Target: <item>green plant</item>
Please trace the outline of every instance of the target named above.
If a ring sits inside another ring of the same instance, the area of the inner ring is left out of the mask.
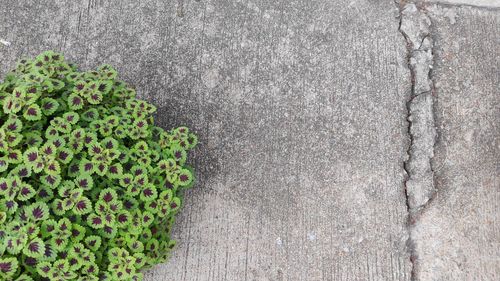
[[[103,65],[95,71],[79,72],[75,66],[66,62],[61,54],[47,51],[32,59],[22,59],[0,85],[0,280],[143,280],[140,270],[164,262],[175,243],[169,236],[176,212],[180,209],[183,190],[193,185],[193,173],[185,164],[188,150],[196,146],[197,138],[185,126],[167,131],[153,125],[154,105],[135,98],[135,91],[117,78],[117,73],[110,65]]]

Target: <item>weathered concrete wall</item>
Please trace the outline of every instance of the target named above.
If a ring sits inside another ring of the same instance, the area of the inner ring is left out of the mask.
[[[340,280],[344,281],[365,280],[440,280],[498,280],[500,272],[499,246],[499,146],[498,11],[479,8],[428,6],[420,0],[414,8],[388,0],[327,1],[323,0],[235,1],[198,0],[154,1],[28,1],[2,0],[0,4],[0,39],[10,43],[0,44],[0,76],[6,73],[20,55],[34,55],[46,49],[58,50],[86,69],[105,62],[116,66],[122,77],[136,87],[140,95],[159,106],[157,122],[166,128],[186,123],[200,135],[200,147],[190,156],[197,169],[198,185],[189,192],[175,230],[179,243],[170,261],[147,273],[147,280]]]

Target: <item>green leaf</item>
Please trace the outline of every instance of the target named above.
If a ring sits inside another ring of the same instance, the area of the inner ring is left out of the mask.
[[[103,99],[103,96],[101,92],[94,92],[90,94],[87,99],[88,103],[89,103],[93,105],[97,105],[101,103]]]
[[[37,104],[32,104],[25,108],[23,115],[24,118],[29,121],[35,121],[40,120],[42,116],[42,112],[40,108]]]
[[[18,262],[16,258],[14,257],[6,257],[4,258],[0,258],[0,275],[1,279],[7,280],[12,277],[17,270],[18,266]]]
[[[48,126],[45,132],[45,137],[48,139],[54,138],[59,136],[59,132],[56,128],[52,126]]]
[[[118,149],[119,145],[118,141],[110,137],[106,137],[108,138],[103,139],[103,141],[101,141],[101,145],[99,145],[105,149],[112,150]]]
[[[20,119],[15,115],[9,115],[8,119],[3,122],[5,122],[2,126],[4,133],[8,134],[9,133],[14,133],[21,132],[23,125]],[[13,143],[11,142],[10,142],[11,144]]]
[[[9,150],[6,155],[5,158],[9,163],[14,164],[18,164],[22,162],[23,160],[23,158],[20,150],[15,150],[11,149],[13,150]]]
[[[0,157],[0,173],[5,171],[7,170],[9,165],[6,159],[6,157]]]
[[[59,103],[54,99],[50,98],[43,98],[41,102],[41,109],[43,114],[47,116],[50,116],[56,112],[59,107]]]
[[[193,179],[193,176],[190,170],[186,169],[181,169],[178,176],[178,181],[179,185],[184,187],[188,186],[192,183]]]
[[[18,203],[12,199],[4,198],[5,199],[0,199],[0,209],[8,214],[14,214],[18,208]]]
[[[90,174],[80,174],[79,176],[75,178],[74,182],[75,182],[76,187],[80,188],[83,190],[91,190],[93,186],[93,180]]]
[[[121,228],[125,228],[129,225],[131,218],[131,217],[129,212],[125,210],[121,210],[116,216],[116,220],[117,226]]]
[[[26,201],[30,199],[35,196],[36,192],[35,190],[30,184],[26,183],[22,183],[19,188],[19,192],[17,198],[21,201]]]
[[[31,168],[24,164],[19,164],[13,169],[9,172],[9,176],[17,176],[20,178],[29,178],[31,175]]]
[[[87,219],[87,223],[90,227],[95,229],[99,229],[104,227],[104,220],[98,215],[94,213],[92,213],[88,215]]]
[[[102,176],[106,175],[108,169],[108,165],[103,163],[98,163],[95,168],[96,168],[95,171],[98,175],[102,177]]]
[[[123,171],[123,168],[121,164],[117,163],[111,165],[110,166],[109,164],[107,174],[109,178],[114,179],[120,179],[122,175]]]
[[[107,204],[108,204],[117,200],[118,196],[115,190],[110,188],[105,188],[107,189],[102,190],[99,195],[99,200],[101,200]]]
[[[7,217],[7,213],[4,211],[0,211],[0,225],[1,225],[5,223]],[[0,247],[0,252],[1,250],[1,245]]]
[[[112,81],[108,80],[101,80],[97,85],[97,91],[103,95],[109,93],[109,92],[111,89],[113,84]]]
[[[179,146],[174,146],[170,149],[170,153],[176,162],[182,165],[184,164],[187,158],[187,152]]]
[[[45,245],[43,241],[39,238],[32,239],[34,240],[29,241],[27,245],[23,248],[23,254],[24,254],[29,257],[36,258],[40,258],[43,256],[45,249]]]
[[[71,123],[66,120],[65,118],[61,117],[56,117],[50,121],[50,125],[58,131],[65,134],[71,132]]]
[[[177,164],[174,159],[170,158],[167,159],[159,161],[157,165],[160,170],[160,172],[165,172],[165,173],[176,170],[177,166]]]
[[[189,145],[189,149],[193,149],[198,143],[198,139],[196,135],[192,133],[190,133],[187,140]]]
[[[120,177],[119,182],[120,186],[124,187],[128,187],[129,186],[133,183],[134,178],[131,174],[125,173],[127,174],[124,174]]]
[[[147,211],[153,214],[154,214],[158,213],[159,205],[157,201],[158,200],[151,200],[153,201],[145,202],[144,206]]]
[[[42,202],[36,202],[32,204],[27,208],[27,216],[33,221],[41,221],[45,220],[49,218],[49,209],[46,203]]]
[[[56,148],[56,151],[62,149],[66,145],[66,141],[64,137],[59,136],[52,138],[48,140],[47,139],[47,144],[52,145]]]
[[[52,210],[56,215],[60,216],[64,215],[66,211],[65,202],[62,200],[58,198],[56,200],[55,198],[53,202],[52,200]]]
[[[133,255],[135,259],[135,263],[134,265],[136,269],[141,269],[146,264],[147,258],[143,253],[139,252],[135,253]],[[139,280],[141,280],[140,278]]]
[[[146,228],[150,226],[153,222],[154,221],[154,217],[153,214],[149,213],[148,211],[144,211],[142,214],[142,219],[141,223],[144,228]]]
[[[36,198],[37,201],[41,201],[47,203],[54,198],[54,194],[50,187],[44,186],[40,186],[37,191]]]
[[[88,213],[92,212],[92,203],[88,198],[84,197],[81,197],[75,201],[73,209],[72,209],[75,214],[80,215],[88,214]]]
[[[85,227],[75,223],[72,225],[71,236],[73,243],[76,242],[80,241],[84,239],[86,233],[86,229]],[[82,246],[83,248],[83,245]]]
[[[87,131],[85,136],[83,142],[86,147],[90,147],[92,145],[97,143],[97,137],[95,133]]]
[[[74,112],[67,112],[63,114],[63,119],[67,122],[72,125],[76,125],[74,124],[78,123],[79,119],[80,118],[78,113]]]
[[[68,107],[72,110],[78,110],[82,109],[84,105],[84,101],[82,97],[75,93],[73,93],[69,95],[68,100]]]
[[[28,149],[24,152],[24,163],[29,167],[33,167],[36,162],[38,161],[40,156],[37,147],[33,147]]]
[[[96,108],[90,108],[82,114],[82,120],[89,122],[96,120],[99,118],[99,114]]]
[[[177,197],[174,197],[170,203],[171,211],[174,212],[178,210],[180,208],[181,204],[181,199]]]
[[[49,175],[59,175],[61,170],[59,162],[58,162],[54,160],[47,162],[44,168],[45,173]]]
[[[15,100],[12,96],[8,96],[3,99],[3,101],[2,108],[4,113],[7,114],[16,113],[14,112],[15,108],[19,108],[20,106],[19,102]]]
[[[49,274],[51,271],[52,267],[51,263],[47,261],[42,261],[44,262],[39,262],[36,266],[37,273],[42,277],[47,278],[49,278]]]
[[[89,235],[91,236],[87,236],[84,241],[85,244],[91,251],[95,252],[100,248],[101,244],[101,237],[99,236],[93,235]]]
[[[52,236],[55,231],[57,227],[57,222],[53,219],[49,219],[42,222],[41,231],[42,235],[44,238],[47,237]]]
[[[55,157],[56,155],[57,149],[55,145],[49,142],[47,142],[40,148],[40,152],[45,156],[50,156]]]
[[[20,275],[17,279],[14,280],[17,281],[33,281],[33,280],[30,276],[26,274],[24,274]]]
[[[49,242],[51,247],[55,250],[60,252],[64,250],[66,250],[65,249],[69,242],[68,237],[60,236],[54,236],[56,237],[52,237],[52,238]]]
[[[73,151],[69,150],[71,149],[65,148],[64,147],[60,149],[59,150],[57,154],[57,160],[62,163],[64,164],[68,164],[72,160],[73,156]]]
[[[25,134],[25,142],[28,146],[29,147],[39,147],[43,142],[43,140],[39,132],[29,132]]]
[[[40,176],[41,183],[45,186],[49,187],[51,189],[55,189],[61,182],[61,176],[59,175],[45,175],[41,177]]]
[[[80,173],[83,174],[90,175],[94,173],[96,169],[95,164],[90,161],[86,159],[82,159],[79,166]]]
[[[141,200],[146,202],[154,200],[157,196],[157,191],[153,184],[149,184],[145,186],[144,186],[140,194],[140,198]]]
[[[111,80],[116,78],[117,77],[117,73],[115,69],[111,66],[107,64],[104,64],[98,68],[99,73],[100,71],[101,77],[102,78]]]
[[[142,242],[134,238],[127,240],[127,245],[131,252],[135,253],[139,253],[144,251],[144,246]]]

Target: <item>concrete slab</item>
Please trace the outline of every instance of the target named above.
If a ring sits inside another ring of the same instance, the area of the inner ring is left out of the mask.
[[[433,167],[436,194],[415,222],[412,232],[412,238],[416,251],[415,270],[416,280],[423,281],[500,280],[500,229],[498,225],[500,218],[500,175],[499,171],[500,139],[499,113],[500,97],[499,93],[500,49],[498,44],[500,31],[500,13],[493,11],[468,7],[452,7],[432,6],[427,9],[432,22],[432,37],[434,41],[434,65],[432,76],[435,85],[434,94],[435,120],[439,134],[434,154]]]
[[[180,243],[169,263],[159,266],[148,274],[148,280],[410,280],[411,265],[406,246],[407,236],[403,164],[408,146],[406,106],[411,86],[409,72],[405,64],[405,42],[398,30],[397,8],[393,1],[307,1],[291,0],[269,1],[93,1],[84,2],[68,1],[25,1],[5,0],[0,2],[0,38],[11,44],[0,47],[0,74],[4,74],[20,55],[33,55],[48,48],[62,51],[72,60],[87,68],[106,62],[117,66],[123,78],[136,86],[140,94],[159,105],[158,121],[165,127],[187,124],[199,133],[201,144],[193,156],[200,183],[186,195],[186,205],[178,221],[175,234]]]

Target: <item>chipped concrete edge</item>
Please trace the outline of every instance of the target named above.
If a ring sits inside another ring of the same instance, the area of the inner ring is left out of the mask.
[[[413,3],[409,3],[400,8],[400,30],[407,42],[408,56],[408,65],[412,79],[412,92],[407,103],[408,111],[408,120],[410,140],[409,155],[404,167],[408,175],[406,183],[407,197],[410,215],[413,215],[422,210],[434,195],[436,190],[434,184],[434,173],[432,169],[431,162],[434,155],[434,146],[436,138],[436,131],[434,121],[434,113],[433,82],[431,78],[431,73],[433,65],[433,41],[430,30],[431,26],[430,18]]]
[[[496,0],[415,0],[419,3],[426,4],[438,4],[444,6],[466,6],[470,7],[486,9],[497,10],[500,8],[500,1]]]
[[[418,255],[413,237],[414,227],[420,215],[435,197],[437,192],[434,182],[434,172],[432,166],[432,160],[434,156],[434,148],[437,137],[437,132],[435,127],[434,106],[432,71],[434,60],[433,48],[434,44],[431,35],[431,19],[413,3],[399,2],[395,1],[399,9],[399,31],[406,40],[407,48],[407,64],[411,74],[411,93],[407,102],[407,115],[409,140],[408,155],[404,165],[404,169],[407,175],[404,184],[408,214],[408,235],[407,245],[412,266],[411,273],[411,281],[418,280],[417,274],[419,270]]]

